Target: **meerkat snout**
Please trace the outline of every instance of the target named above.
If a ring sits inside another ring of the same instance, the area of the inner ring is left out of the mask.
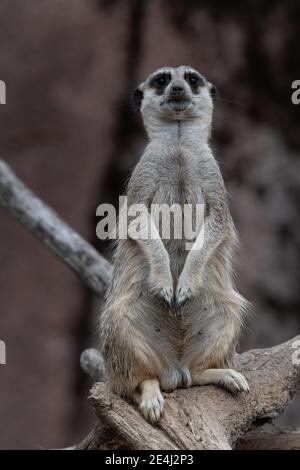
[[[184,84],[180,81],[176,81],[178,82],[173,83],[169,93],[169,101],[175,100],[176,101],[180,101],[185,99],[185,91]]]

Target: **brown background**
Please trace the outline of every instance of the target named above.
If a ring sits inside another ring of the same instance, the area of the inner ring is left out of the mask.
[[[269,346],[289,338],[299,332],[299,267],[300,147],[299,118],[300,108],[291,103],[291,82],[299,78],[300,3],[296,1],[224,2],[217,1],[109,0],[0,0],[0,78],[7,84],[7,104],[0,106],[0,154],[29,186],[70,224],[108,256],[111,252],[95,237],[96,207],[102,202],[113,202],[123,190],[126,179],[141,152],[145,139],[140,123],[130,105],[130,95],[135,86],[150,72],[162,65],[193,65],[217,85],[220,96],[216,107],[212,145],[223,172],[231,198],[232,213],[240,234],[241,244],[237,279],[240,290],[254,304],[255,309],[244,336],[242,348]],[[93,423],[94,418],[85,401],[90,383],[79,369],[79,354],[85,348],[97,344],[95,321],[99,305],[69,270],[0,208],[0,338],[7,344],[7,365],[0,366],[0,448],[37,448],[66,446],[83,437]],[[289,423],[300,423],[299,405],[295,402],[282,420]]]

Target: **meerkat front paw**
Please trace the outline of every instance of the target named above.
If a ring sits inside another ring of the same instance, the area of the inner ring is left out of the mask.
[[[162,299],[165,304],[170,308],[172,308],[173,304],[174,291],[173,286],[173,282],[171,274],[167,274],[164,276],[151,274],[148,284],[149,286],[149,291],[150,295],[156,296]]]
[[[188,301],[194,297],[195,295],[194,289],[192,285],[185,276],[180,276],[177,285],[175,295],[174,305],[175,309],[177,309],[185,305],[187,301]]]
[[[184,286],[178,286],[176,290],[176,294],[174,304],[175,309],[177,309],[183,307],[189,299],[190,300],[193,296],[192,290],[190,287]]]

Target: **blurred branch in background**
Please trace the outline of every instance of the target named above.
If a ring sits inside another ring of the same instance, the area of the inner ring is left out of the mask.
[[[293,347],[296,339],[270,349],[250,351],[239,356],[237,361],[239,369],[245,374],[250,383],[251,393],[246,397],[233,398],[226,391],[210,387],[196,387],[186,390],[177,390],[168,396],[168,404],[165,415],[158,428],[153,427],[142,418],[135,408],[120,398],[110,393],[105,384],[97,383],[91,391],[90,401],[99,420],[94,430],[75,448],[120,449],[231,449],[236,443],[249,429],[253,429],[273,419],[285,409],[300,386],[300,364],[294,364],[292,358],[295,351]],[[5,162],[0,161],[0,203],[64,262],[72,268],[84,283],[98,295],[103,294],[105,286],[111,275],[112,268],[109,262],[104,258],[30,191],[14,174]],[[96,350],[90,349],[81,354],[81,364],[84,370],[96,380],[105,380],[103,357]]]
[[[288,427],[284,428],[273,426],[272,428],[267,430],[263,429],[251,432],[242,438],[238,443],[236,449],[239,450],[300,450],[300,429],[293,427]]]
[[[57,214],[33,194],[15,175],[5,162],[0,160],[0,203],[27,228],[32,233],[46,245],[65,263],[69,265],[83,282],[98,295],[102,294],[112,272],[112,268],[109,262],[94,249],[91,245],[59,218]]]

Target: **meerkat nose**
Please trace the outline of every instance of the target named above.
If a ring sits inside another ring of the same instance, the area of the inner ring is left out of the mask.
[[[184,89],[183,85],[179,82],[180,83],[176,83],[172,85],[171,90],[172,95],[182,95],[184,93]]]

